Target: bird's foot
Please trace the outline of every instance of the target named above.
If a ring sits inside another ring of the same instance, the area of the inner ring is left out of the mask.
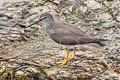
[[[68,63],[69,59],[66,59],[62,62],[56,62],[56,64],[58,64],[60,66],[66,65]]]
[[[76,47],[74,48],[74,52],[73,55],[68,59],[70,60],[74,60],[75,59]]]
[[[75,59],[75,55],[73,55],[68,59],[70,60],[74,60]]]

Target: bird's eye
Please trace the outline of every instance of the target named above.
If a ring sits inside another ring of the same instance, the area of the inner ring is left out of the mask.
[[[45,17],[43,16],[41,16],[40,19],[41,20],[45,19]]]

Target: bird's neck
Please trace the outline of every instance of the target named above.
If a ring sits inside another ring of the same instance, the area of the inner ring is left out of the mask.
[[[54,22],[54,20],[52,19],[45,19],[43,22],[43,23],[45,26],[45,28],[50,27],[48,26]]]

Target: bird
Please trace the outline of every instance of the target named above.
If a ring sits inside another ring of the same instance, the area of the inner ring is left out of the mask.
[[[108,40],[106,39],[100,39],[92,37],[86,33],[84,32],[79,28],[78,28],[72,24],[64,21],[58,21],[54,20],[53,16],[48,12],[45,12],[41,14],[39,20],[38,20],[34,22],[27,27],[29,27],[35,24],[40,22],[41,21],[42,21],[45,28],[46,33],[49,37],[50,38],[55,42],[59,44],[67,46],[80,45],[86,44],[93,43],[100,46],[101,47],[105,46],[105,44],[101,42],[106,41]],[[69,61],[75,59],[75,56],[77,49],[75,46],[73,50],[74,50],[74,51],[73,55],[69,57],[69,48],[66,48],[67,54],[65,60],[60,62],[56,62],[56,64],[58,64],[60,66],[66,65]]]

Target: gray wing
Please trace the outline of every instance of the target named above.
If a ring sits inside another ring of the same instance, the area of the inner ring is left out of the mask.
[[[58,25],[58,27],[55,27],[53,32],[52,30],[52,33],[50,35],[51,38],[56,42],[60,44],[69,45],[85,44],[92,42],[95,38],[88,37],[88,35],[87,35],[80,30],[79,28],[67,26],[71,24],[66,24],[68,25],[63,25],[62,27]]]
[[[58,28],[62,28],[62,30],[65,30],[63,31],[70,34],[71,33],[75,35],[79,35],[80,37],[84,36],[82,37],[90,37],[90,36],[81,30],[79,29],[81,28],[78,28],[75,26],[69,23],[65,22],[57,23],[60,24],[56,27]]]

